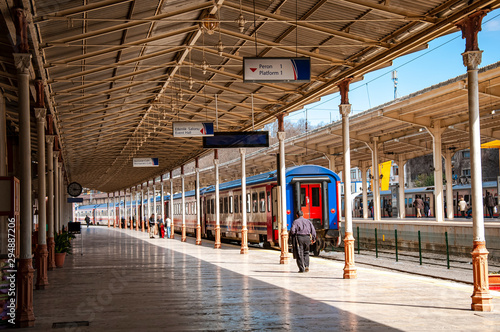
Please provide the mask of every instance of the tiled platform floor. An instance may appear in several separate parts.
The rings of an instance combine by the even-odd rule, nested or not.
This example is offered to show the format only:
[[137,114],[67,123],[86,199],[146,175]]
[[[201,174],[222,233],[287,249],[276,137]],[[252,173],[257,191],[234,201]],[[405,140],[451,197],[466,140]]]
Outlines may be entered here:
[[[358,266],[358,280],[342,280],[342,263],[312,258],[310,273],[299,274],[294,259],[287,265],[279,265],[279,251],[251,249],[248,255],[240,255],[238,246],[225,245],[219,250],[213,249],[213,242],[204,241],[202,246],[196,246],[190,236],[184,244],[176,234],[176,239],[150,239],[146,233],[102,227],[83,228],[83,255],[81,255],[81,234],[74,242],[74,254],[68,257],[64,268],[49,272],[50,288],[34,292],[36,326],[29,331],[257,331],[267,330],[286,331],[420,331],[439,330],[462,331],[500,331],[500,292],[493,292],[495,309],[492,313],[474,312],[470,309],[472,286],[427,278],[366,268]],[[52,329],[53,322],[89,321],[89,327],[74,327],[69,324],[62,328]]]

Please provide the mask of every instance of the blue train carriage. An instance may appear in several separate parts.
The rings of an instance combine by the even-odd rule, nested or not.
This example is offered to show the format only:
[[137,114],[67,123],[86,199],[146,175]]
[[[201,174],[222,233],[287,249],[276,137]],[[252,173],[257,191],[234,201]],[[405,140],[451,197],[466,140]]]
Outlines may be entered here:
[[306,218],[312,221],[317,233],[317,240],[315,244],[311,245],[311,249],[316,256],[329,245],[333,245],[337,246],[340,242],[340,234],[339,230],[340,220],[339,202],[340,178],[337,174],[326,168],[320,166],[306,165],[286,169],[287,225],[289,231],[295,217],[296,211],[301,210]]

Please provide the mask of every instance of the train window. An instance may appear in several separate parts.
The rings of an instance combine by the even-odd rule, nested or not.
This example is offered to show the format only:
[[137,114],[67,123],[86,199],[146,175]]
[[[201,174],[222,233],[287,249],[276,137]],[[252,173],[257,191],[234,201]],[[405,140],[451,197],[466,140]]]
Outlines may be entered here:
[[223,199],[221,196],[219,199],[219,214],[223,213]]
[[412,200],[411,196],[408,200],[408,206],[409,208],[412,207]]
[[408,200],[409,199],[405,198],[405,207],[408,207]]
[[206,202],[206,206],[205,211],[207,214],[211,214],[210,203],[210,199],[207,199]]
[[258,197],[256,192],[255,192],[253,193],[252,194],[252,210],[254,213],[258,212],[258,200],[257,202]]
[[193,202],[193,208],[194,214],[198,214],[197,207],[197,202],[195,202],[197,201]]
[[302,207],[306,206],[306,190],[305,188],[301,188],[300,193],[300,199],[301,205]]
[[211,202],[211,214],[215,214],[215,201],[212,197]]
[[251,211],[251,194],[249,193],[247,193],[246,202],[246,209],[247,213],[250,213]]
[[223,210],[226,215],[229,211],[228,204],[228,197],[224,197],[223,204],[224,210]]
[[269,190],[267,193],[267,202],[268,212],[272,211],[271,210],[271,194]]
[[242,202],[243,198],[243,195],[244,194],[240,195],[239,200],[239,212],[240,210],[242,214],[243,208]]
[[185,203],[185,213],[186,215],[189,214],[189,203]]
[[235,195],[234,198],[234,213],[239,213],[239,199],[238,195]]
[[229,213],[232,214],[233,212],[233,196],[229,196]]
[[318,187],[313,187],[312,189],[311,187],[312,205],[314,207],[319,207],[320,205],[320,188]]
[[259,198],[260,212],[266,212],[265,192],[263,191],[259,193]]

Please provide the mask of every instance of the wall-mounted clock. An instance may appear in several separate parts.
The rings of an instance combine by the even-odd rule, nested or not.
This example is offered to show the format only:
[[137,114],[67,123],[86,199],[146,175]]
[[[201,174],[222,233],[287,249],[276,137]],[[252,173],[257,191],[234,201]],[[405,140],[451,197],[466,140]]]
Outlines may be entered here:
[[79,183],[75,182],[71,182],[67,187],[67,193],[71,196],[75,197],[79,196],[82,192],[82,187]]

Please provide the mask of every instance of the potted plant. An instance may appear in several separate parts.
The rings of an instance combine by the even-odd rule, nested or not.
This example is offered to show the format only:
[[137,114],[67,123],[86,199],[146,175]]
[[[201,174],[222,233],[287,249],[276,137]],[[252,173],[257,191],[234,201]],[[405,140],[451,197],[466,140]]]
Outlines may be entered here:
[[63,267],[66,254],[72,254],[71,239],[75,237],[67,232],[63,232],[59,234],[56,233],[54,237],[55,245],[55,261],[56,267]]

